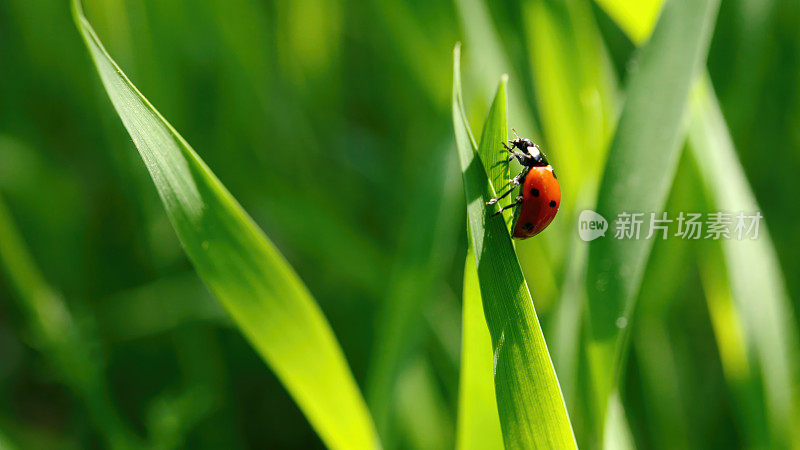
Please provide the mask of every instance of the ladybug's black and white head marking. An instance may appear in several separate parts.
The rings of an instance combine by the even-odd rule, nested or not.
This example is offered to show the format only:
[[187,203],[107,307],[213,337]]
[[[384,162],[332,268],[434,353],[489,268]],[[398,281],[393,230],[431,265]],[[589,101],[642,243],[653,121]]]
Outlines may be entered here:
[[521,138],[508,141],[512,144],[512,146],[518,149],[525,154],[524,161],[522,158],[518,158],[523,165],[527,167],[544,167],[550,165],[545,155],[540,150],[538,146],[528,139]]
[[518,138],[509,141],[512,145],[521,151],[527,153],[529,147],[535,147],[535,144],[531,140],[524,138]]

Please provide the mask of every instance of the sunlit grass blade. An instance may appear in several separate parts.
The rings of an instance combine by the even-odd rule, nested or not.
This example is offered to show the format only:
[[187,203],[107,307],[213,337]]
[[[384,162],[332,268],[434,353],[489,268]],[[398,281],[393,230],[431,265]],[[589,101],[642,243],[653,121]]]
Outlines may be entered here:
[[461,366],[459,386],[459,401],[456,446],[458,450],[486,450],[503,448],[503,438],[497,411],[493,375],[492,341],[484,318],[482,301],[474,255],[468,252],[464,269],[461,360]]
[[[508,231],[502,218],[492,215],[496,207],[487,208],[485,202],[494,196],[495,191],[479,158],[476,146],[464,114],[461,96],[460,63],[460,45],[454,49],[453,112],[454,129],[465,189],[471,248],[475,255],[479,282],[485,316],[492,340],[494,356],[496,398],[505,447],[510,448],[575,448],[574,438],[564,402],[533,305],[531,295],[520,268]],[[501,127],[500,123],[487,123],[484,127]]]
[[652,36],[642,51],[629,81],[626,100],[608,156],[608,160],[598,196],[597,211],[609,221],[609,236],[591,242],[589,249],[587,279],[588,311],[591,339],[589,354],[597,398],[598,416],[602,417],[606,402],[619,375],[628,334],[627,329],[653,240],[641,239],[613,239],[614,221],[620,212],[643,213],[663,210],[678,160],[683,117],[686,110],[690,87],[705,59],[719,0],[672,0],[666,4]]
[[371,419],[339,345],[328,323],[302,281],[279,252],[187,143],[140,93],[106,52],[76,0],[73,9],[77,25],[91,54],[107,93],[134,142],[152,177],[172,224],[197,272],[227,310],[244,335],[277,375],[323,440],[329,447],[343,449],[369,449],[378,445]]
[[[748,346],[753,350],[763,381],[766,407],[769,420],[772,443],[781,446],[800,446],[800,382],[798,334],[797,320],[787,293],[775,250],[769,237],[768,222],[759,229],[758,239],[723,240],[721,244],[731,290],[747,335]],[[750,214],[760,211],[737,157],[721,112],[717,104],[709,79],[705,77],[703,81],[693,93],[693,118],[689,136],[691,146],[714,208],[721,211]]]
[[595,0],[636,43],[642,43],[649,37],[653,30],[655,23],[664,0]]

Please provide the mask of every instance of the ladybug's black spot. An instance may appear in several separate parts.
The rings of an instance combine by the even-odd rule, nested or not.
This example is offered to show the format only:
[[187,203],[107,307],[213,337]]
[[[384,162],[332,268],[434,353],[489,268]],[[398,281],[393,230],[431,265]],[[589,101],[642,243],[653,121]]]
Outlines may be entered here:
[[556,207],[556,201],[552,200],[549,202],[549,206],[552,207]]
[[526,231],[530,231],[534,228],[534,224],[529,222],[524,224],[523,224],[522,228]]
[[538,197],[539,195],[539,190],[535,188],[533,188],[530,190],[530,194],[534,196],[534,197]]

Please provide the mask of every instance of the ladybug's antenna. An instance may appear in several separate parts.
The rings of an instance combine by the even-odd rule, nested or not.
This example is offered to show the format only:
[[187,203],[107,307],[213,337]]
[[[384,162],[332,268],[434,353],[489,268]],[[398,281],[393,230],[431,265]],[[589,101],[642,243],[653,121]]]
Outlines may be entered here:
[[519,137],[515,129],[513,128],[512,127],[512,131],[516,138],[519,139]]

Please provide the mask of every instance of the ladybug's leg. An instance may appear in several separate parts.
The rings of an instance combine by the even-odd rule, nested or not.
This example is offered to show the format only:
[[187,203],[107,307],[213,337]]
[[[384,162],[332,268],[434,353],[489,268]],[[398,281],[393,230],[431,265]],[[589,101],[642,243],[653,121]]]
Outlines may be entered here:
[[520,164],[524,165],[530,156],[522,152],[516,150],[512,147],[510,147],[504,142],[500,142],[505,148],[506,151],[510,153],[508,160],[510,162],[516,158]]
[[526,168],[519,174],[514,178],[510,180],[510,185],[511,185],[510,189],[501,195],[497,197],[492,199],[485,204],[490,205],[497,203],[501,199],[507,196],[517,188],[530,170]]
[[515,159],[516,158],[520,164],[525,165],[525,163],[529,157],[529,156],[521,152],[517,151],[513,151],[508,160],[509,162]]
[[512,186],[508,191],[499,196],[492,199],[485,203],[488,205],[492,205],[496,203],[501,199],[506,197],[507,196],[516,189],[516,186]]
[[502,211],[515,207],[521,204],[523,200],[523,195],[522,197],[521,195],[516,197],[515,202],[507,206],[502,208],[498,211],[496,212],[492,215],[493,217],[497,215],[502,213]]
[[510,180],[510,183],[515,186],[516,186],[520,185],[527,175],[530,169],[526,167],[515,177]]

